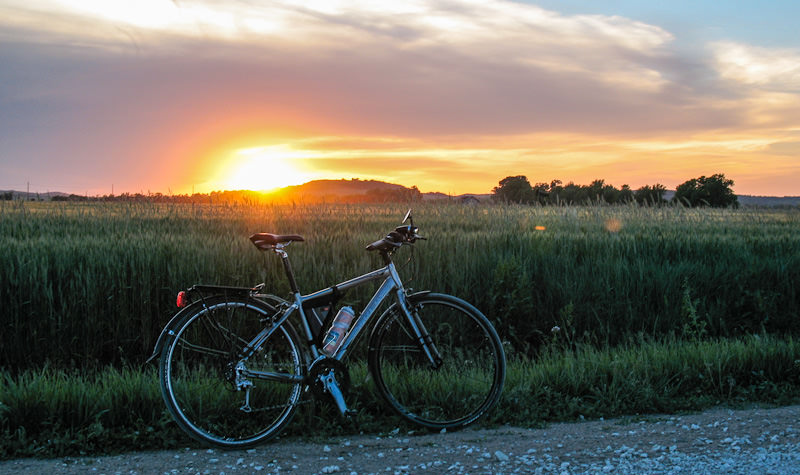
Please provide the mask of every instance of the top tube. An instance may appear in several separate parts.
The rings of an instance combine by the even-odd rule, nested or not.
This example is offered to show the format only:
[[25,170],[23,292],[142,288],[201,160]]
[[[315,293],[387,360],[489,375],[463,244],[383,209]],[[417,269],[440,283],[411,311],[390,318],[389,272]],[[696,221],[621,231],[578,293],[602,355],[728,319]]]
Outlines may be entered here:
[[332,295],[334,292],[347,290],[351,288],[356,287],[370,281],[388,277],[392,274],[388,266],[376,270],[324,289],[312,293],[301,297],[301,302],[322,298]]

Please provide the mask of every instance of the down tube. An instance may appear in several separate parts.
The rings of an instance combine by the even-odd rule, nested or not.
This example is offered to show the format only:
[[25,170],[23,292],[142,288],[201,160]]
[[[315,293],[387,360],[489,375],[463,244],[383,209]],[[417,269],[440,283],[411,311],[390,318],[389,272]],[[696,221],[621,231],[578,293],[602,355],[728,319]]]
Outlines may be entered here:
[[384,300],[388,294],[397,288],[393,278],[387,278],[381,285],[354,324],[346,335],[344,340],[341,345],[333,356],[337,360],[343,359],[346,354],[348,348],[353,343],[369,320],[372,315]]

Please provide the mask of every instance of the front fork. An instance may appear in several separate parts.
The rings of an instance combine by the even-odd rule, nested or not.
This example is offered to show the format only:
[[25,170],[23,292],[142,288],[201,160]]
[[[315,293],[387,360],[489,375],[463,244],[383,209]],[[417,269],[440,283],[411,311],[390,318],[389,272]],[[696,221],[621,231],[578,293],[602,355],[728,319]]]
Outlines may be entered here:
[[401,312],[408,322],[411,327],[418,346],[425,354],[434,370],[441,366],[443,361],[440,354],[424,324],[417,313],[417,308],[422,308],[422,304],[411,305],[404,289],[398,289],[397,299]]
[[411,327],[415,338],[415,342],[418,346],[425,354],[434,370],[439,368],[442,363],[442,358],[417,312],[417,308],[421,308],[421,304],[414,306],[411,304],[408,293],[404,287],[394,264],[387,258],[388,263],[387,267],[396,287],[396,300],[401,312]]

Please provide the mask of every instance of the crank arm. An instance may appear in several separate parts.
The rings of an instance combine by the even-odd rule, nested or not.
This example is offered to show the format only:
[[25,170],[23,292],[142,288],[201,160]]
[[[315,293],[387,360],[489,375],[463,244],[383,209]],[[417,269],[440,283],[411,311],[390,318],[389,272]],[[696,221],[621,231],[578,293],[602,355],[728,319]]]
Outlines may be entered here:
[[333,370],[319,377],[326,391],[330,394],[342,415],[347,416],[353,415],[356,411],[348,409],[342,392],[335,378]]

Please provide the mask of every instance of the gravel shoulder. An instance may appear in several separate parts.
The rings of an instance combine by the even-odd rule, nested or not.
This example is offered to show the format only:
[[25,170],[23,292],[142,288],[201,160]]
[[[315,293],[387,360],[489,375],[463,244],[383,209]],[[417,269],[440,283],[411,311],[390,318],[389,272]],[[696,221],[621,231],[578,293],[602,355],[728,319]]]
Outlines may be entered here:
[[429,473],[433,474],[588,473],[712,473],[747,474],[756,473],[789,474],[800,473],[800,406],[738,410],[719,408],[696,414],[678,415],[654,415],[632,418],[553,424],[541,430],[505,427],[444,433],[407,433],[396,430],[386,434],[340,437],[317,442],[295,439],[280,439],[246,451],[223,451],[197,447],[166,451],[138,452],[111,456],[51,459],[21,459],[0,462],[0,474],[110,474],[267,473],[408,474]]

